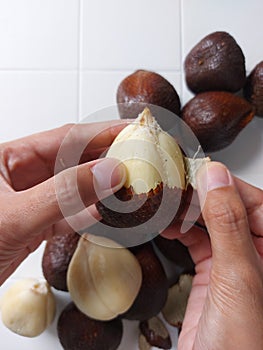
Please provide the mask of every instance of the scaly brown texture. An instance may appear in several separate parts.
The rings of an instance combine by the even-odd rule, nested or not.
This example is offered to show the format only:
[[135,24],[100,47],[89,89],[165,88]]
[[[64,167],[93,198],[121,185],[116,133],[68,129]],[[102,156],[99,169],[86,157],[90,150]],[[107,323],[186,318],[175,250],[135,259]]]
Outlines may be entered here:
[[199,141],[204,151],[207,152],[217,151],[231,144],[242,129],[251,121],[255,114],[253,106],[243,98],[228,92],[218,91],[211,91],[198,94],[185,105],[182,111],[182,118],[192,130]]
[[244,89],[244,95],[247,100],[252,103],[252,104],[255,108],[255,112],[257,116],[259,116],[263,117],[263,61],[259,62],[252,71],[247,78],[246,83]]
[[56,289],[64,291],[68,291],[66,280],[67,272],[69,264],[74,253],[76,249],[80,236],[78,233],[73,232],[69,233],[61,233],[55,235],[47,241],[45,249],[43,254],[42,261],[42,269],[44,276],[50,285]]
[[122,321],[120,319],[116,319],[109,321],[100,321],[91,319],[78,310],[74,303],[71,303],[67,305],[60,315],[57,326],[58,336],[61,344],[64,350],[116,350],[121,342],[123,331]]
[[235,92],[243,87],[246,79],[245,58],[241,48],[233,37],[228,33],[219,31],[209,34],[193,47],[186,57],[184,65],[185,71],[185,76],[187,85],[192,92],[197,93],[205,91],[220,90]]
[[[132,187],[127,188],[123,187],[113,195],[95,204],[105,223],[111,226],[122,228],[126,228],[135,227],[144,223],[146,232],[148,224],[148,233],[152,233],[164,229],[170,224],[171,220],[175,220],[182,212],[184,205],[184,199],[185,191],[177,188],[171,189],[166,186],[164,188],[162,183],[147,193],[135,194]],[[151,225],[148,221],[153,218],[153,222]],[[118,199],[118,202],[116,206],[116,199]],[[112,205],[114,201],[114,210]]]
[[[143,70],[138,70],[125,78],[120,84],[117,91],[117,101],[121,118],[137,118],[138,114],[142,112],[145,107],[150,105],[154,105],[162,107],[178,115],[180,114],[180,100],[177,92],[170,82],[169,82],[161,75],[151,71]],[[155,113],[153,106],[151,106],[152,113],[158,116],[159,112]],[[157,119],[159,124],[162,126],[162,118]]]
[[154,250],[151,241],[131,249],[140,263],[142,270],[142,284],[139,293],[130,309],[121,316],[124,318],[134,320],[146,320],[158,314],[163,307],[166,301],[168,293],[168,281],[163,267]]
[[178,239],[172,239],[174,240],[164,238],[160,235],[156,236],[158,237],[155,237],[154,241],[158,248],[166,258],[172,261],[181,271],[181,273],[185,273],[194,274],[195,272],[195,265],[193,261],[189,252],[188,248],[181,243]]

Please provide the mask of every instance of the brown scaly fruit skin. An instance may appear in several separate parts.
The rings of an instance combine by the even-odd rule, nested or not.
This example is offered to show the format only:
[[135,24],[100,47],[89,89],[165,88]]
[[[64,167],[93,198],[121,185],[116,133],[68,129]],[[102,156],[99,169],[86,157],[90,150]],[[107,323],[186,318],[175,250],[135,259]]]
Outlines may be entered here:
[[123,331],[122,321],[120,319],[116,319],[109,321],[102,321],[94,320],[85,315],[80,311],[77,308],[73,302],[70,302],[62,312],[58,320],[57,329],[59,339],[64,350],[116,350],[121,342]]
[[191,274],[191,275],[195,274],[195,265],[188,250],[186,246],[185,246],[177,239],[170,240],[165,238],[160,235],[158,235],[158,236],[154,238],[154,242],[158,248],[165,257],[173,262],[181,270],[180,274]]
[[247,78],[246,83],[244,89],[244,95],[247,100],[252,103],[252,104],[255,108],[255,112],[257,116],[259,116],[263,117],[263,61],[259,62],[252,71]]
[[242,129],[251,121],[255,114],[253,106],[243,98],[228,92],[218,91],[211,91],[198,94],[187,103],[182,110],[182,118],[185,122],[192,130],[199,141],[204,151],[209,152],[217,151],[224,148],[233,142],[233,141]]
[[130,309],[120,317],[131,320],[139,320],[141,321],[146,320],[158,314],[163,307],[166,301],[168,293],[168,281],[162,264],[154,251],[151,241],[133,248],[130,250],[134,253],[140,264],[142,269],[142,284],[139,293]]
[[[145,70],[138,70],[126,77],[120,84],[117,91],[117,100],[119,112],[121,118],[137,118],[138,114],[142,112],[144,108],[150,104],[162,107],[178,115],[180,114],[180,106],[181,106],[179,97],[174,87],[163,77],[157,73]],[[161,119],[160,121],[157,116],[158,123],[162,126]],[[152,113],[155,115],[153,106],[151,106]],[[155,114],[158,116],[159,112]]]
[[246,77],[245,62],[245,58],[242,50],[233,37],[229,34],[225,32],[214,32],[205,37],[190,51],[186,57],[184,65],[186,82],[188,87],[192,92],[197,93],[205,91],[220,90],[235,92],[239,90],[244,86]]
[[43,254],[42,261],[42,269],[44,276],[50,285],[56,289],[63,291],[68,291],[66,279],[67,274],[68,266],[73,255],[76,249],[80,236],[78,233],[73,232],[69,233],[61,233],[55,235],[47,241],[45,249]]
[[[154,221],[155,226],[153,232],[166,228],[169,223],[166,219],[167,205],[171,208],[175,208],[173,220],[179,217],[184,207],[185,190],[165,188],[165,194],[163,197],[163,185],[159,184],[155,189],[143,194],[135,194],[132,188],[128,188],[123,187],[113,195],[100,202],[97,203],[96,206],[105,223],[110,226],[121,228],[129,228],[146,223],[156,214]],[[115,210],[111,210],[111,201],[116,200],[116,196],[119,201],[119,207]],[[166,204],[162,209],[158,211],[164,196],[164,198]]]

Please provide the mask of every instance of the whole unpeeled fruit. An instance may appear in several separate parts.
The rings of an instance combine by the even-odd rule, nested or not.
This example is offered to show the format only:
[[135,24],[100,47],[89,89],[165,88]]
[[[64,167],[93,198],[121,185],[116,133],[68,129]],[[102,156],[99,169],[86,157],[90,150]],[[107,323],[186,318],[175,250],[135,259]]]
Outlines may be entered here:
[[60,315],[57,326],[58,336],[61,344],[64,350],[113,350],[117,349],[122,339],[123,329],[122,321],[120,319],[116,319],[109,321],[99,321],[90,318],[84,314],[72,302],[67,305]]
[[263,61],[259,62],[252,71],[247,78],[246,83],[244,89],[244,95],[247,100],[254,106],[256,115],[259,116],[263,117]]
[[45,277],[49,284],[56,289],[64,291],[68,291],[67,284],[67,272],[70,261],[76,249],[80,235],[75,232],[71,232],[67,233],[59,233],[53,236],[47,241],[43,255],[42,260],[42,270]]
[[209,34],[205,37],[195,46],[191,50],[186,57],[184,65],[187,86],[192,92],[197,93],[205,91],[212,91],[221,90],[235,92],[239,90],[244,86],[246,77],[245,62],[245,58],[241,48],[230,34],[226,32],[218,32],[220,31]]
[[[123,79],[118,88],[117,93],[117,100],[120,116],[122,118],[136,118],[143,110],[146,106],[153,108],[156,106],[162,107],[177,115],[180,115],[180,100],[177,92],[170,82],[158,73],[145,70],[138,70]],[[161,119],[157,121],[161,124]]]
[[154,240],[154,242],[165,257],[173,262],[176,266],[176,267],[180,269],[180,273],[194,274],[195,272],[195,265],[193,261],[189,252],[188,248],[181,243],[178,239],[167,239],[163,237],[159,234]]
[[182,118],[195,134],[205,152],[211,152],[220,150],[231,144],[242,129],[251,121],[255,114],[253,106],[243,98],[228,92],[218,91],[211,91],[198,94],[185,105],[182,111]]
[[123,318],[134,320],[146,320],[158,314],[163,307],[166,301],[168,293],[168,280],[162,265],[152,246],[151,242],[148,242],[140,246],[133,248],[133,252],[138,260],[142,270],[142,283],[138,294],[132,305],[127,312],[122,315]]

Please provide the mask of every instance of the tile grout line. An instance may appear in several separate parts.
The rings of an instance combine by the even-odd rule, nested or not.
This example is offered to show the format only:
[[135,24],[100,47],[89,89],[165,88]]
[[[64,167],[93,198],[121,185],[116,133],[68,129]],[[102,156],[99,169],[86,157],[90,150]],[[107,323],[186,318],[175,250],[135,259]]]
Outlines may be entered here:
[[83,50],[83,0],[79,0],[79,15],[78,13],[79,19],[78,38],[78,60],[77,79],[77,122],[81,121],[80,120],[81,106],[82,99],[81,92],[82,94],[81,81],[82,62]]
[[[81,68],[82,64],[82,59],[78,57],[78,64],[76,68],[42,68],[0,68],[0,73],[10,73],[14,72],[29,73],[55,73],[53,72],[60,73],[79,73],[77,72],[83,73],[81,72],[96,73],[100,72],[103,73],[113,73],[124,72],[131,73],[134,69],[131,67],[127,67],[119,69],[111,68]],[[168,69],[161,67],[155,67],[157,68],[152,68],[156,71],[161,71],[169,73],[181,73],[181,69],[168,68]]]
[[22,72],[29,73],[55,73],[53,72],[62,73],[70,73],[77,72],[78,70],[78,68],[37,68],[0,68],[0,73],[6,73],[19,72],[24,73]]
[[180,89],[182,97],[184,95],[183,88],[184,84],[183,86],[183,0],[179,0],[179,6],[180,30]]

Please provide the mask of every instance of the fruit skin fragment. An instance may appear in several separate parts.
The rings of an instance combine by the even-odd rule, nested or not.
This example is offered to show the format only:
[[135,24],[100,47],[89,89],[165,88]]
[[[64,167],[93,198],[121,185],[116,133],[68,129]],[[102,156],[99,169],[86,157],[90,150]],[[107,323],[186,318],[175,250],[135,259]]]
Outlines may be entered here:
[[55,316],[56,306],[55,298],[47,282],[31,278],[19,280],[15,283],[6,291],[1,300],[1,310],[2,320],[5,326],[13,332],[22,336],[29,337],[35,337],[41,334],[52,322]]
[[[171,349],[172,345],[172,343],[171,338],[167,329],[161,319],[157,316],[155,316],[148,320],[140,322],[139,327],[142,335],[145,337],[145,341],[152,346],[154,346],[163,349]],[[141,339],[141,343],[143,344],[143,339]]]
[[171,287],[168,292],[168,297],[165,305],[162,310],[162,314],[165,320],[171,325],[176,327],[180,329],[182,325],[188,301],[192,286],[193,276],[188,274],[184,274],[180,276],[178,283]]

